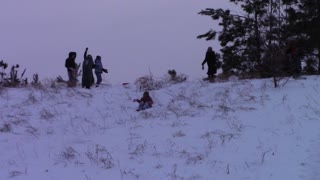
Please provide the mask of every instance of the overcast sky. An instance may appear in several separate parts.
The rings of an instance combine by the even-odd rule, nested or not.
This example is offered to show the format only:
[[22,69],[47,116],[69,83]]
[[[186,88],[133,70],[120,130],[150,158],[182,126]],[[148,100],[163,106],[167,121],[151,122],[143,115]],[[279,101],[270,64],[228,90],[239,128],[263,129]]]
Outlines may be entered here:
[[0,5],[0,60],[4,60],[11,65],[18,63],[23,68],[27,68],[26,74],[30,77],[35,73],[39,74],[40,78],[55,78],[59,75],[67,79],[67,74],[64,63],[70,51],[77,51],[77,63],[83,62],[83,52],[87,46],[93,57],[100,54],[104,66],[109,70],[109,74],[102,77],[111,83],[132,82],[140,76],[149,74],[149,68],[154,76],[159,77],[165,75],[169,69],[175,69],[179,73],[183,73],[194,79],[206,76],[206,70],[201,70],[201,64],[208,46],[212,46],[214,50],[218,50],[218,43],[213,41],[197,40],[196,36],[214,27],[214,21],[208,17],[196,14],[201,10],[207,8],[227,8],[230,3],[226,0],[203,0],[199,1],[191,0],[90,0],[30,0],[26,1],[14,0],[1,0]]

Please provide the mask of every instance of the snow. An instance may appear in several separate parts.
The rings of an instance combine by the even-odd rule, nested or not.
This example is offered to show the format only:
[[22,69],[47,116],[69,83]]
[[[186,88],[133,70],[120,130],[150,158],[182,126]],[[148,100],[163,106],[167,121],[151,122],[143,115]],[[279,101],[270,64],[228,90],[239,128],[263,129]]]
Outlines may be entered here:
[[306,80],[290,80],[283,86],[274,89],[272,79],[252,80],[243,80],[221,83],[210,83],[197,80],[186,81],[178,84],[170,84],[158,90],[151,90],[150,94],[155,103],[153,107],[144,111],[136,112],[137,104],[131,100],[142,97],[142,92],[132,83],[125,86],[116,84],[106,84],[98,88],[84,89],[79,86],[75,88],[67,88],[63,83],[50,86],[52,82],[42,82],[42,87],[31,86],[19,88],[0,88],[0,179],[33,180],[37,179],[56,180],[100,180],[111,179],[116,180],[153,179],[177,179],[196,180],[200,179],[221,180],[320,180],[320,112],[319,108],[320,98],[320,76],[308,76]]

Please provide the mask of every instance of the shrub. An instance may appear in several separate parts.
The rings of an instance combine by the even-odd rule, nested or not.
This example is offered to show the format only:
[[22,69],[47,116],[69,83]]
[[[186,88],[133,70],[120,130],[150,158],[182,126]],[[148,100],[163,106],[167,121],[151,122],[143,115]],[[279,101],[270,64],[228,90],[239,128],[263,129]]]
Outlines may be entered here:
[[18,68],[20,67],[19,64],[14,65],[12,66],[9,74],[8,75],[5,71],[8,66],[9,65],[2,60],[0,62],[0,68],[2,68],[2,70],[0,73],[1,78],[0,79],[0,85],[7,87],[16,87],[20,85],[27,85],[28,83],[28,82],[27,78],[23,79],[23,77],[26,71],[26,68],[21,74],[19,79],[18,74]]

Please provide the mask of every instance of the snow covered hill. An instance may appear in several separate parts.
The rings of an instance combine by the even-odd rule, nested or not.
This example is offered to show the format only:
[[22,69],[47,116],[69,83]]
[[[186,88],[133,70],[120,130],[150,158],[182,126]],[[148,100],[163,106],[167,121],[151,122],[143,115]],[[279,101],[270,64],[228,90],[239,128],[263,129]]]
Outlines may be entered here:
[[0,179],[33,180],[130,180],[138,179],[147,180],[181,180],[320,180],[320,76],[309,76],[307,80],[289,80],[285,86],[275,89],[271,79],[257,80],[249,80],[221,83],[210,83],[199,81],[188,81],[149,92],[155,103],[153,108],[144,111],[136,112],[137,104],[131,100],[141,97],[142,93],[132,83],[125,87],[121,85],[110,85],[91,89],[67,88],[63,85],[52,86],[44,82],[42,87],[0,88]]

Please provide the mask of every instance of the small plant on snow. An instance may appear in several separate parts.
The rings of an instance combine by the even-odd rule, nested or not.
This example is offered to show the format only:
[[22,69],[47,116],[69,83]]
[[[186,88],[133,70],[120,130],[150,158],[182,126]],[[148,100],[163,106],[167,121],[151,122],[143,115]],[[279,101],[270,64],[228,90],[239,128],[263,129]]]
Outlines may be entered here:
[[152,74],[144,76],[138,78],[137,80],[136,78],[135,84],[138,90],[141,91],[147,91],[161,89],[163,86],[164,85],[160,82],[154,79]]
[[39,89],[43,89],[44,88],[40,82],[39,79],[39,75],[38,74],[34,74],[33,77],[33,82],[32,80],[31,85],[35,88]]
[[133,152],[129,154],[139,155],[142,155],[145,151],[147,145],[146,141],[144,144],[138,144]]
[[[235,139],[238,135],[239,134],[227,133],[223,131],[216,130],[216,131],[207,132],[203,135],[200,137],[203,138],[210,140],[210,142],[216,142],[218,141],[216,140],[220,140],[222,146],[227,140],[228,142],[231,141],[233,139]],[[214,141],[215,139],[216,141]]]
[[157,90],[167,86],[171,84],[174,84],[183,82],[187,80],[187,76],[183,74],[177,74],[175,70],[174,69],[172,70],[168,70],[169,78],[167,76],[163,78],[155,79],[152,74],[151,71],[149,75],[143,76],[139,78],[135,81],[135,84],[138,90],[141,91],[146,91]]
[[11,132],[12,128],[10,124],[9,123],[5,123],[1,126],[3,127],[0,127],[0,132],[5,132],[3,133]]
[[9,174],[9,177],[12,178],[19,176],[20,176],[24,173],[23,172],[15,170],[13,172],[12,170]]
[[184,179],[184,178],[178,175],[177,174],[177,170],[178,166],[179,165],[175,164],[173,166],[172,172],[167,175],[169,176],[171,180],[177,180]]
[[126,169],[122,171],[121,172],[122,176],[125,176],[123,175],[127,176],[131,176],[135,178],[135,179],[139,179],[140,176],[136,173],[135,172],[134,173],[135,169]]
[[46,109],[43,109],[40,113],[40,115],[41,119],[48,120],[49,120],[55,117],[55,114]]
[[104,146],[100,145],[96,145],[94,150],[89,150],[85,153],[86,155],[90,160],[90,161],[99,166],[102,168],[109,169],[114,167],[114,162],[113,158],[111,154]]
[[178,74],[177,76],[177,72],[173,69],[172,70],[168,70],[168,73],[170,77],[170,80],[175,83],[179,83],[183,82],[187,80],[187,76],[183,74]]
[[181,137],[186,136],[185,133],[181,132],[183,131],[179,131],[177,132],[176,132],[171,136],[176,137]]
[[61,152],[60,157],[63,161],[64,160],[70,161],[76,159],[76,157],[80,155],[73,147],[67,147]]
[[52,79],[47,79],[45,82],[46,85],[52,89],[56,91],[53,92],[58,93],[58,90],[61,89],[65,88],[65,84],[61,83],[58,83],[56,80]]
[[173,113],[177,118],[182,117],[190,116],[190,117],[194,116],[195,113],[197,113],[197,111],[193,109],[191,108],[193,107],[185,107],[183,106],[183,102],[175,101],[170,101],[168,105],[167,104],[167,109],[168,111]]
[[27,103],[34,104],[40,102],[38,100],[33,93],[31,93],[28,95],[28,99],[26,101]]
[[143,111],[141,114],[142,118],[145,119],[150,119],[155,116],[150,112],[148,111]]
[[0,68],[2,68],[1,72],[0,73],[1,78],[0,79],[0,85],[4,86],[5,87],[16,87],[20,85],[27,85],[28,83],[28,82],[27,78],[23,79],[23,77],[26,71],[26,68],[21,74],[19,78],[18,74],[19,64],[17,64],[12,66],[9,74],[8,75],[5,71],[8,66],[9,65],[2,60],[0,62]]
[[33,84],[39,84],[40,83],[39,80],[39,75],[38,74],[34,74],[33,77],[32,85]]
[[39,130],[34,127],[30,125],[29,124],[26,128],[26,132],[36,137],[38,137],[40,134]]
[[203,161],[205,156],[201,154],[197,154],[192,156],[188,158],[187,157],[186,164],[190,165],[194,165],[201,161]]
[[200,112],[197,110],[210,107],[210,106],[205,104],[200,101],[199,100],[199,93],[197,92],[188,92],[184,89],[183,89],[178,92],[167,91],[167,92],[171,97],[169,102],[166,107],[168,111],[174,114],[178,117],[187,116],[195,116],[195,115]]

